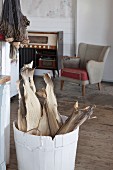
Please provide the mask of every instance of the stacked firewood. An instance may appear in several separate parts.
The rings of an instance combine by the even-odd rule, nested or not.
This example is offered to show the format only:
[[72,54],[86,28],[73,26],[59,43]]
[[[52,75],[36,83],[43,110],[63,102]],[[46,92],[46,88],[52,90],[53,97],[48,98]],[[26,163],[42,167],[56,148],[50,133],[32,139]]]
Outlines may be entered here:
[[[51,136],[53,139],[56,135],[68,133],[74,130],[75,129],[88,119],[92,114],[95,107],[96,106],[89,106],[83,109],[79,109],[78,104],[76,101],[73,110],[71,114],[63,124],[62,117],[58,110],[58,106],[56,97],[54,91],[54,86],[53,82],[49,73],[45,74],[43,78],[47,87],[43,88],[37,92],[36,89],[33,78],[34,72],[34,68],[32,68],[33,62],[29,63],[31,64],[27,64],[21,69],[22,83],[23,81],[22,86],[20,86],[21,82],[21,80],[17,81],[17,87],[19,99],[18,120],[18,129],[21,131],[34,135]],[[24,92],[22,95],[22,88]]]

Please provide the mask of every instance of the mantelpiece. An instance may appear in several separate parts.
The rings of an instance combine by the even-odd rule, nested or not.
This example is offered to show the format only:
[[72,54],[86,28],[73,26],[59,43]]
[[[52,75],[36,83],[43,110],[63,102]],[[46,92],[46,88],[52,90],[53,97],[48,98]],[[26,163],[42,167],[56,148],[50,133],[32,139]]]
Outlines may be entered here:
[[6,170],[6,163],[9,163],[10,149],[10,76],[0,76],[0,170]]
[[16,60],[12,62],[12,60],[10,58],[10,44],[4,41],[0,41],[0,75],[10,75],[11,77],[11,84],[10,93],[10,97],[12,97],[16,95],[17,94],[16,83],[16,82],[19,78],[19,58],[17,53],[17,60]]

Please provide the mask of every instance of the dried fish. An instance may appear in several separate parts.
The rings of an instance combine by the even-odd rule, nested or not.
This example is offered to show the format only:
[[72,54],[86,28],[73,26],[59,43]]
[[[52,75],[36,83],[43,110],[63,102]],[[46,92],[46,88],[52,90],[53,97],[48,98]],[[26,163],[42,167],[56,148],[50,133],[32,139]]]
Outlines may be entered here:
[[46,91],[43,87],[42,89],[37,91],[36,94],[39,96],[45,98],[43,99],[47,98]]
[[53,83],[51,79],[51,77],[49,73],[48,73],[44,75],[44,80],[46,84],[46,88],[47,102],[48,108],[50,108],[50,109],[53,113],[54,114],[57,121],[58,121],[59,125],[62,125],[62,120],[57,108],[58,106],[57,105],[57,101],[54,91],[54,87]]
[[70,117],[68,118],[64,124],[58,131],[56,134],[56,135],[63,134],[73,131],[75,129],[85,122],[93,113],[93,111],[95,107],[95,105],[93,106],[89,106],[85,108],[80,110],[78,109],[79,110],[74,110]]
[[47,100],[45,106],[45,107],[47,115],[49,127],[50,129],[50,133],[51,137],[55,137],[54,136],[59,129],[60,127],[57,120],[56,121],[55,115],[52,109],[51,110],[51,106],[50,108],[48,104],[47,102]]
[[30,130],[38,127],[41,116],[41,105],[38,98],[37,98],[35,94],[30,87],[28,74],[28,70],[27,69],[23,71],[22,70],[21,75],[23,79],[25,84],[24,87],[24,92],[26,107],[27,113],[26,117],[27,123],[27,131],[29,131]]
[[24,65],[21,70],[21,73],[26,70],[26,75],[29,79],[30,84],[31,88],[32,89],[34,93],[36,93],[36,89],[33,78],[34,73],[35,69],[31,67],[33,67],[33,60],[32,62],[28,64],[24,64]]
[[[17,88],[19,95],[19,99],[18,120],[18,126],[19,130],[26,132],[33,135],[51,136],[53,139],[56,135],[68,133],[72,131],[78,127],[90,117],[93,113],[93,111],[96,106],[90,106],[86,107],[83,109],[79,109],[78,105],[78,101],[75,102],[73,111],[72,113],[65,122],[64,124],[63,124],[61,116],[58,110],[57,100],[54,91],[54,87],[53,82],[49,73],[45,74],[44,76],[44,80],[46,84],[46,88],[45,89],[43,88],[37,92],[33,78],[34,70],[32,67],[33,66],[33,62],[29,63],[31,64],[25,64],[21,71],[21,75],[24,82],[23,86],[24,88],[24,98],[21,94],[20,87],[19,88],[20,81],[17,82]],[[41,106],[42,103],[42,108]]]
[[25,63],[21,70],[22,71],[28,68],[33,68],[33,61],[30,62],[32,63],[26,64]]
[[40,132],[39,133],[38,128],[34,128],[36,129],[32,129],[26,132],[32,135],[34,135],[39,136]]
[[46,111],[48,119],[50,130],[52,138],[56,133],[62,124],[62,121],[59,113],[57,109],[57,102],[54,92],[54,88],[53,83],[49,74],[45,74],[44,77],[44,78],[46,85],[46,93],[47,97],[45,101],[46,105]]
[[27,118],[23,117],[21,110],[22,109],[18,109],[18,129],[21,131],[26,132],[27,130],[27,124],[26,119]]
[[46,111],[45,104],[43,106],[43,114],[40,120],[38,129],[42,136],[49,136],[50,134],[50,130],[48,120]]
[[17,81],[16,83],[17,89],[19,96],[19,102],[18,117],[18,129],[24,132],[28,131],[27,130],[27,126],[26,117],[25,118],[26,114],[26,110],[24,102],[24,99],[21,95],[20,89],[19,84],[20,86],[20,81]]
[[43,107],[43,113],[41,119],[40,119],[38,127],[34,129],[32,129],[26,132],[33,135],[42,136],[49,136],[50,135],[50,131],[48,122],[47,115],[45,107],[45,104]]
[[35,69],[33,68],[28,68],[28,75],[30,82],[30,86],[34,93],[36,93],[36,89],[33,78],[34,72]]

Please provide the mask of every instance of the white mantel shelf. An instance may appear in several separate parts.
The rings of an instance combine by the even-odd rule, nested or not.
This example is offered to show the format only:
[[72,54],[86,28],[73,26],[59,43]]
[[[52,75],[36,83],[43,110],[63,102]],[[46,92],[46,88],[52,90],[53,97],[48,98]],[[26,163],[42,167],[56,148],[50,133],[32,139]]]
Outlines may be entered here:
[[0,76],[0,170],[6,170],[6,164],[10,163],[9,162],[10,144],[10,76]]
[[9,81],[10,81],[10,76],[8,76],[0,75],[0,85],[1,85]]

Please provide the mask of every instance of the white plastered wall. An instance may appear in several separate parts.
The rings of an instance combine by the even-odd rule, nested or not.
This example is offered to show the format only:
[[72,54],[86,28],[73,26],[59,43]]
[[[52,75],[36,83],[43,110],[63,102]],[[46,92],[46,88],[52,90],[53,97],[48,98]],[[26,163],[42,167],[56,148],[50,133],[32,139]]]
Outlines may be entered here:
[[98,44],[109,45],[111,46],[111,49],[106,62],[104,71],[103,80],[106,81],[113,82],[113,8],[112,10],[113,4],[113,0],[77,0],[77,13],[74,15],[77,15],[77,21],[76,26],[77,30],[76,39],[76,43],[82,42]]

